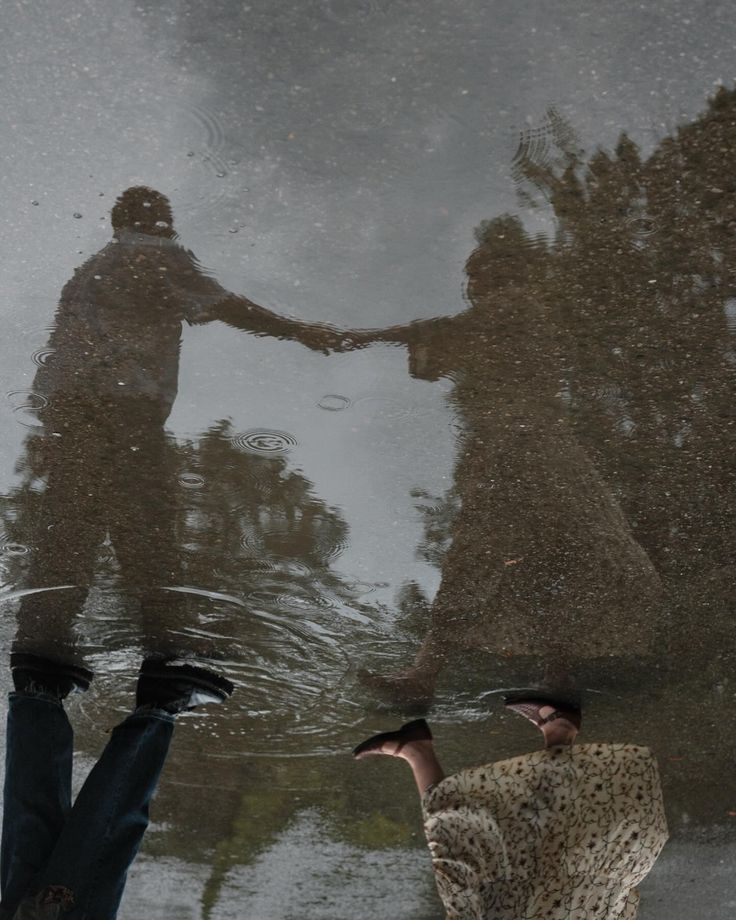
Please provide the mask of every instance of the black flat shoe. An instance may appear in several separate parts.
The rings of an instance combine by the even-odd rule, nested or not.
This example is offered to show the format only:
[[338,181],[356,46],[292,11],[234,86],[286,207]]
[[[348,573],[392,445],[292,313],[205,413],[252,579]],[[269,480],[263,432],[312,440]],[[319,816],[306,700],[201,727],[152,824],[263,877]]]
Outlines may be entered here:
[[398,747],[389,756],[396,756],[406,744],[413,741],[432,740],[432,735],[427,722],[423,719],[418,719],[405,724],[399,730],[380,733],[365,740],[353,750],[353,756],[357,759],[376,754],[389,754],[381,749],[385,743],[398,742]]

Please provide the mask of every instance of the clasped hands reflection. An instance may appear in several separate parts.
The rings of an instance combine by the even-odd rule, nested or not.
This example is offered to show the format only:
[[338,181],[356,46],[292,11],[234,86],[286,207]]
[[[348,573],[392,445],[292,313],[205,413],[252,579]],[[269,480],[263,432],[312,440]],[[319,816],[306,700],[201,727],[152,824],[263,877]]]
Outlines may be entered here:
[[320,351],[327,355],[333,353],[345,353],[364,348],[376,342],[376,335],[368,330],[345,332],[330,326],[314,325],[304,334],[302,339],[303,343],[314,350]]

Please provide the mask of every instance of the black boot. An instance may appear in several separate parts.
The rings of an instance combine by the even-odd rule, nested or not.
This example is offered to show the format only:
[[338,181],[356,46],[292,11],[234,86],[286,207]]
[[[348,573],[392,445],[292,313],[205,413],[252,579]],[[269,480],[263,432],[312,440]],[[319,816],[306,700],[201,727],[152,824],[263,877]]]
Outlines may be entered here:
[[22,693],[52,697],[62,701],[72,692],[82,692],[87,690],[93,678],[93,672],[83,667],[27,653],[11,653],[10,664],[15,690]]
[[136,697],[136,709],[160,709],[173,714],[191,710],[200,705],[208,703],[220,703],[226,701],[234,690],[234,686],[230,681],[211,671],[184,663],[176,663],[176,659],[155,659],[149,658],[142,663],[137,684]]

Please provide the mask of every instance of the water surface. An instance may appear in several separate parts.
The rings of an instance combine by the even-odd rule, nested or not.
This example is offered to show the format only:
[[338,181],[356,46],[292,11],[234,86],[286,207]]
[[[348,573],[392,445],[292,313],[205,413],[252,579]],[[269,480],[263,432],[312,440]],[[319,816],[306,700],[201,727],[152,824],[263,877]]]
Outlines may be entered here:
[[[395,763],[354,764],[347,753],[358,740],[420,708],[427,709],[448,769],[525,752],[538,743],[531,728],[503,713],[499,695],[510,687],[566,682],[584,697],[586,737],[648,744],[659,756],[672,839],[643,890],[641,917],[731,916],[734,903],[733,677],[734,427],[736,188],[731,177],[736,128],[731,10],[720,3],[590,4],[364,2],[87,4],[71,0],[61,15],[21,4],[6,11],[3,108],[10,155],[4,172],[2,385],[0,469],[0,592],[4,649],[19,635],[40,648],[70,640],[98,675],[91,691],[69,707],[78,732],[80,779],[131,700],[139,658],[154,648],[195,656],[230,674],[237,690],[228,706],[183,718],[155,807],[155,820],[130,880],[120,916],[365,918],[385,911],[407,920],[440,917],[409,779]],[[176,254],[136,239],[113,244],[110,210],[121,191],[143,184],[170,198],[178,240]],[[269,311],[237,326],[207,312],[218,284]],[[179,312],[163,309],[160,268],[177,275]],[[139,293],[120,308],[119,284]]]

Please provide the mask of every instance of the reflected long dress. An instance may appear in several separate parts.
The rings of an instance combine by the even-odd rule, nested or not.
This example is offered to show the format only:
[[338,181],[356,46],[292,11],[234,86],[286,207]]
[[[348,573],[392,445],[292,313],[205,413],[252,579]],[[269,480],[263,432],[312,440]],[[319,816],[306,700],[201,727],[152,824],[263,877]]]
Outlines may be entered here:
[[639,898],[636,888],[653,866],[668,837],[668,833],[656,760],[647,748],[622,744],[587,744],[546,749],[512,759],[463,770],[442,780],[426,792],[422,802],[425,831],[432,857],[437,886],[449,920],[629,920],[636,916]]
[[442,580],[432,605],[431,623],[411,677],[427,686],[446,661],[451,648],[480,649],[509,657],[542,656],[548,661],[586,661],[644,657],[651,653],[658,635],[662,587],[659,575],[624,514],[617,494],[579,440],[562,394],[577,339],[564,323],[565,305],[554,295],[565,287],[546,253],[528,245],[519,221],[501,218],[466,262],[469,308],[459,315],[419,321],[365,336],[366,341],[392,341],[407,345],[410,376],[425,380],[451,379],[454,385],[448,399],[462,425],[453,483],[459,507],[448,533],[451,542],[441,561]]

